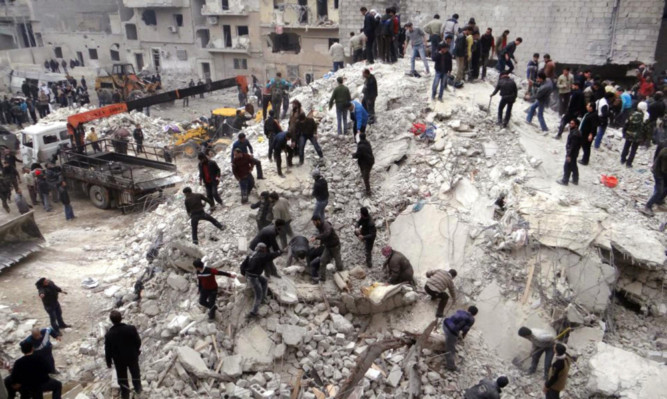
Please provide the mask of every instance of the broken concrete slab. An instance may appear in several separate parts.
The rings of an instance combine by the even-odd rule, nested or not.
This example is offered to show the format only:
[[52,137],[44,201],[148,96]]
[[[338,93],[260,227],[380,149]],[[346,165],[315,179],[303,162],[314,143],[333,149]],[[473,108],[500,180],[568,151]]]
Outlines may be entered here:
[[231,356],[226,356],[223,360],[221,371],[222,374],[228,377],[235,378],[241,376],[243,372],[242,361],[243,363],[243,355],[233,355]]
[[375,162],[374,167],[379,170],[386,170],[395,163],[403,159],[406,155],[409,149],[412,138],[409,134],[404,134],[394,139],[387,141],[376,150],[375,151]]
[[439,210],[435,204],[426,204],[419,212],[402,213],[390,226],[391,235],[389,244],[395,249],[403,253],[410,261],[413,267],[416,278],[424,277],[426,272],[430,270],[444,268],[455,268],[462,272],[473,266],[464,264],[469,235],[469,229],[468,225],[460,221],[456,215],[451,215]]
[[584,353],[588,347],[597,345],[597,343],[602,342],[604,335],[604,330],[599,327],[580,327],[575,329],[571,332],[567,343],[569,348],[576,353]]
[[302,343],[304,336],[306,333],[306,328],[294,325],[283,325],[278,328],[281,332],[284,343],[289,346],[298,346]]
[[201,258],[205,255],[203,251],[196,245],[190,242],[185,241],[181,240],[176,240],[169,243],[174,248],[187,255],[193,258]]
[[293,280],[284,275],[279,278],[271,277],[268,283],[268,289],[279,303],[286,305],[294,305],[298,303],[299,299],[296,286]]
[[346,334],[351,332],[354,330],[354,326],[343,316],[335,313],[331,313],[330,316],[333,323],[333,329],[337,332]]
[[200,378],[204,378],[209,377],[212,373],[198,352],[189,347],[183,346],[175,347],[176,354],[181,365],[189,372]]
[[[611,266],[602,263],[596,254],[591,254],[572,262],[568,262],[565,257],[560,257],[560,263],[565,266],[565,274],[569,285],[573,292],[574,297],[571,299],[576,303],[586,308],[591,312],[598,313],[604,312],[609,303],[612,292],[612,286],[616,280],[617,276],[616,270]],[[573,258],[578,256],[573,254]]]
[[174,289],[182,292],[186,292],[189,288],[189,284],[187,280],[182,276],[172,272],[167,278],[167,284]]
[[610,224],[608,228],[595,241],[595,245],[606,251],[614,250],[619,252],[627,263],[651,270],[662,270],[665,266],[666,257],[664,251],[665,249],[658,237],[658,233],[647,229],[635,223],[624,223],[616,222]]
[[387,383],[394,388],[398,387],[402,378],[403,374],[401,367],[395,364],[392,368],[387,378]]
[[244,372],[255,371],[263,371],[271,366],[274,358],[273,353],[275,344],[271,339],[266,331],[259,324],[251,324],[238,332],[234,349],[234,354],[243,356],[243,363],[242,367]]
[[667,392],[667,366],[644,358],[631,352],[600,342],[597,346],[597,353],[589,360],[590,374],[587,386],[591,394],[600,394],[625,399],[639,399],[664,397],[664,393]]
[[492,158],[497,152],[498,150],[498,144],[494,141],[490,141],[486,142],[482,142],[483,149],[485,157],[488,159]]

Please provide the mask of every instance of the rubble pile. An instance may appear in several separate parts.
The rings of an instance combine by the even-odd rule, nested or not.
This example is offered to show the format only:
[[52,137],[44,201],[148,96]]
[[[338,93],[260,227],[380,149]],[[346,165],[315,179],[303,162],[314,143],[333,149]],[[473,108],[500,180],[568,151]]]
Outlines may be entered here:
[[[639,152],[635,171],[618,168],[619,135],[612,128],[588,170],[581,166],[582,179],[579,187],[559,188],[554,182],[562,170],[564,143],[546,139],[525,122],[518,103],[509,129],[500,129],[488,104],[489,83],[468,84],[462,89],[449,89],[444,103],[427,100],[431,81],[403,75],[407,59],[395,65],[375,65],[372,71],[378,79],[377,121],[367,132],[377,160],[371,178],[373,197],[364,197],[351,136],[336,136],[336,116],[327,106],[336,79],[321,79],[291,94],[319,119],[318,138],[326,157],[322,163],[307,144],[305,166],[287,168],[287,178],[279,178],[266,156],[268,150],[261,124],[245,130],[268,178],[257,182],[258,191],[275,191],[290,201],[294,232],[309,237],[315,233],[310,221],[313,209],[311,170],[317,166],[329,183],[330,198],[327,213],[340,237],[346,271],[320,285],[312,285],[303,264],[287,265],[284,255],[275,261],[282,278],[270,278],[270,297],[255,320],[244,319],[252,304],[252,291],[241,282],[220,277],[217,319],[210,322],[199,303],[192,261],[200,256],[208,265],[237,273],[256,229],[253,210],[240,204],[240,193],[229,164],[229,150],[215,157],[222,170],[221,190],[225,208],[212,214],[228,227],[222,232],[200,222],[200,246],[190,244],[190,223],[183,208],[183,194],[176,194],[118,234],[120,248],[92,255],[124,262],[120,279],[102,283],[94,290],[109,298],[109,305],[121,310],[127,323],[136,325],[144,341],[141,363],[148,397],[331,398],[348,386],[354,398],[401,398],[412,394],[422,398],[462,398],[463,391],[483,378],[510,377],[503,398],[541,396],[540,373],[527,375],[511,361],[530,354],[528,342],[515,334],[520,326],[559,328],[565,321],[573,328],[568,340],[570,354],[579,355],[566,389],[570,397],[587,397],[591,394],[649,397],[648,384],[605,378],[617,349],[639,369],[649,363],[653,378],[664,376],[665,366],[643,357],[656,357],[665,341],[664,238],[657,233],[659,221],[641,218],[632,205],[646,199],[650,152]],[[456,268],[457,303],[448,306],[448,313],[475,303],[479,309],[475,325],[457,352],[457,373],[443,371],[443,332],[434,332],[415,355],[415,342],[434,320],[435,306],[422,291],[427,270]],[[379,248],[387,244],[406,255],[415,269],[416,287],[371,286],[386,279]],[[353,226],[360,206],[368,207],[378,229],[373,268],[368,269]],[[74,380],[99,353],[108,323],[104,320],[81,346],[75,366],[66,376]],[[96,382],[86,385],[82,397],[107,397],[114,384],[104,370],[90,370]],[[375,344],[396,344],[371,361],[358,385],[346,385]],[[361,64],[338,71],[356,98],[363,88]],[[413,122],[434,124],[436,139],[423,141],[409,132]],[[598,181],[598,170],[616,174],[622,184],[612,193]],[[162,247],[158,257],[150,265],[144,256],[160,232]],[[617,305],[616,295],[638,305],[638,314]],[[185,174],[183,184],[197,187],[198,175]],[[142,279],[144,288],[140,301],[136,301],[135,282]],[[555,127],[558,117],[547,111],[547,124]],[[161,121],[141,123],[157,131]]]

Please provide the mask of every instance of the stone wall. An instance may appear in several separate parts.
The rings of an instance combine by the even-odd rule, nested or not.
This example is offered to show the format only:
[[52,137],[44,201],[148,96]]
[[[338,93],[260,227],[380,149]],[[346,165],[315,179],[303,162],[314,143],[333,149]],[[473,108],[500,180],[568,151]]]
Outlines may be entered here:
[[431,0],[385,1],[342,0],[340,37],[346,40],[350,31],[359,30],[364,23],[359,9],[362,5],[384,13],[384,8],[395,4],[399,7],[403,23],[409,20],[422,24],[429,21],[435,13],[439,13],[443,20],[455,13],[459,14],[461,23],[466,23],[473,16],[482,31],[487,27],[492,27],[496,35],[506,29],[510,29],[512,38],[520,36],[525,40],[516,53],[521,70],[533,52],[550,53],[557,62],[571,64],[603,65],[607,63],[626,64],[635,61],[654,63],[662,15],[665,4],[663,0],[598,0],[563,2],[556,2],[545,0],[498,0],[492,4],[482,0],[451,0],[444,2]]

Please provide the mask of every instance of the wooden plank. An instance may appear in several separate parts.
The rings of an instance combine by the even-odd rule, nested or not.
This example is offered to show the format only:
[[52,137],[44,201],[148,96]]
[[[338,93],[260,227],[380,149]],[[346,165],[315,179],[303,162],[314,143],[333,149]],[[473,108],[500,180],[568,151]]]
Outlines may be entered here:
[[537,262],[533,261],[532,260],[528,276],[527,282],[521,301],[522,305],[526,303],[530,295],[530,291],[534,274],[536,263]]
[[300,369],[297,374],[297,376],[293,382],[292,385],[291,399],[298,399],[300,391],[301,385],[301,381],[304,373],[303,369]]

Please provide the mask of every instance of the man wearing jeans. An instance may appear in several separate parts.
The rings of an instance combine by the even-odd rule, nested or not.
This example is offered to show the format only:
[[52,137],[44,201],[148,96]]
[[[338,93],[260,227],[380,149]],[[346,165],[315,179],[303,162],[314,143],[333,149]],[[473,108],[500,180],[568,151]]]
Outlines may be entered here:
[[301,113],[298,118],[297,126],[297,130],[299,133],[299,165],[303,165],[305,157],[305,146],[307,141],[310,141],[320,159],[324,156],[317,140],[317,129],[318,125],[312,117],[307,117],[305,113]]
[[329,195],[328,188],[328,184],[325,178],[321,176],[321,172],[316,168],[312,173],[314,180],[312,195],[316,199],[315,207],[313,215],[318,216],[323,220],[325,219],[325,209],[328,203]]
[[539,329],[532,329],[525,327],[521,327],[518,332],[519,336],[530,341],[532,345],[531,350],[531,365],[528,373],[531,374],[536,372],[542,353],[545,357],[544,362],[544,378],[546,379],[551,362],[553,358],[553,347],[557,337],[552,333],[548,331]]
[[653,194],[643,209],[639,211],[648,216],[653,216],[652,205],[663,202],[667,193],[665,189],[665,182],[667,178],[667,147],[663,147],[658,153],[653,162],[652,169],[651,167],[655,183]]
[[464,339],[475,321],[474,317],[478,312],[477,306],[471,306],[466,310],[459,310],[453,315],[447,318],[443,322],[443,328],[446,338],[446,350],[445,354],[446,368],[449,372],[458,370],[455,364],[456,354],[456,345],[459,338]]
[[349,90],[343,83],[343,77],[339,76],[337,79],[338,85],[333,91],[329,103],[329,109],[331,109],[335,103],[336,107],[337,121],[337,129],[338,135],[347,134],[347,109],[351,99],[351,95]]
[[253,308],[246,317],[251,318],[257,317],[259,307],[266,297],[268,286],[268,282],[267,278],[263,277],[261,273],[271,274],[271,270],[275,268],[272,261],[283,253],[279,250],[270,253],[266,244],[262,242],[258,242],[255,248],[255,252],[247,257],[241,265],[241,274],[245,276],[254,293],[254,301]]
[[609,105],[609,101],[614,98],[614,93],[605,93],[603,98],[599,99],[596,103],[596,107],[598,118],[598,128],[597,133],[595,137],[594,144],[594,148],[599,149],[603,137],[605,133],[606,129],[608,125],[609,113],[610,108]]
[[185,187],[182,192],[185,196],[185,207],[187,213],[191,219],[192,240],[195,245],[198,245],[198,224],[200,220],[207,220],[220,230],[224,230],[225,226],[223,225],[204,210],[204,202],[209,203],[210,209],[214,209],[214,202],[204,195],[197,193],[193,193],[191,187]]
[[[436,92],[438,92],[438,100],[442,102],[443,93],[447,86],[448,76],[452,70],[452,57],[449,51],[449,45],[443,44],[439,46],[438,52],[434,55],[435,67],[435,73],[432,88],[432,94],[431,99],[434,100],[436,96]],[[439,92],[437,91],[439,86]]]
[[337,271],[341,271],[344,269],[344,265],[342,261],[340,240],[331,223],[322,219],[318,215],[314,215],[311,219],[319,234],[311,238],[310,241],[320,240],[321,245],[324,246],[324,251],[321,256],[317,278],[313,274],[313,282],[326,281],[326,266],[331,260],[335,260],[335,266]]
[[[499,104],[498,111],[497,124],[501,125],[505,128],[507,127],[510,120],[513,106],[518,94],[518,90],[516,84],[513,79],[511,79],[508,72],[501,73],[495,89],[490,96],[493,97],[496,93],[500,92],[501,99]],[[503,110],[506,108],[505,116],[503,121]]]
[[59,293],[68,294],[50,280],[46,278],[42,277],[35,284],[38,291],[38,296],[42,299],[43,305],[50,319],[51,326],[56,333],[60,334],[60,329],[70,327],[63,320],[61,307],[58,300]]
[[206,267],[201,259],[197,258],[193,263],[198,281],[199,300],[199,304],[208,309],[208,316],[210,320],[214,320],[217,307],[216,302],[218,289],[218,285],[215,276],[220,275],[232,278],[236,277],[235,273],[230,273],[213,268]]
[[443,27],[443,23],[440,19],[439,14],[435,14],[434,19],[425,25],[423,29],[425,33],[429,35],[429,40],[431,47],[431,57],[435,62],[435,56],[438,50],[438,47],[442,39],[441,33]]
[[550,95],[553,90],[553,85],[551,81],[547,79],[545,73],[539,71],[536,83],[539,87],[535,95],[531,99],[533,102],[528,111],[527,122],[531,123],[537,109],[537,115],[542,132],[549,132],[543,116],[545,106],[548,104]]
[[426,35],[423,30],[418,27],[416,29],[410,21],[405,25],[406,33],[406,41],[404,45],[404,52],[407,47],[408,43],[411,43],[413,48],[411,60],[411,72],[412,74],[416,73],[415,64],[415,59],[417,55],[419,55],[424,64],[425,72],[428,76],[429,70],[428,61],[426,57],[425,48],[424,44],[426,39]]
[[128,369],[129,369],[135,394],[135,398],[141,394],[142,390],[139,362],[139,356],[141,353],[141,339],[137,331],[136,327],[121,322],[123,317],[120,312],[116,310],[112,310],[110,314],[110,319],[113,324],[105,336],[105,356],[107,367],[111,368],[112,364],[115,366],[117,379],[121,392],[121,399],[130,399],[130,389],[128,377]]

